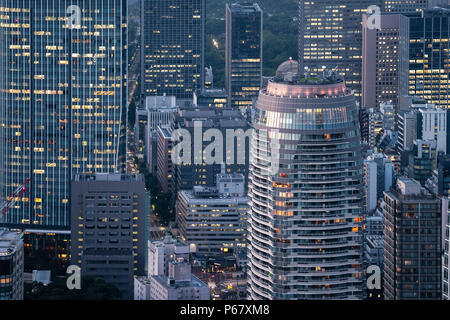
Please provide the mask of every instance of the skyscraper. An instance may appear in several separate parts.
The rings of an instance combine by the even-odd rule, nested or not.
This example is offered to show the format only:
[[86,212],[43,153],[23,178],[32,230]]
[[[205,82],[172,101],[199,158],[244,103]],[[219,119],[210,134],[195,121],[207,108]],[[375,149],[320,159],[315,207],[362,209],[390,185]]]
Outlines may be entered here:
[[126,149],[127,35],[127,0],[45,0],[29,1],[1,0],[2,20],[0,27],[0,68],[2,76],[0,98],[0,201],[30,177],[29,190],[5,216],[6,225],[28,229],[51,230],[70,230],[70,181],[74,174],[81,172],[120,172],[125,166]]
[[[255,118],[250,161],[249,193],[248,262],[248,294],[251,299],[361,299],[363,295],[363,241],[362,236],[363,208],[362,161],[358,111],[354,96],[346,87],[344,82],[331,76],[323,79],[298,77],[298,63],[288,61],[279,66],[276,77],[259,94]],[[272,170],[271,164],[279,162],[279,170]]]
[[230,104],[232,108],[244,110],[252,107],[253,103],[253,98],[257,98],[261,85],[262,78],[263,22],[263,16],[262,11],[256,2],[255,4],[227,4],[226,9],[226,87],[229,97]]
[[383,0],[383,11],[389,13],[405,13],[416,12],[426,8],[430,5],[437,4],[443,0]]
[[434,8],[432,9],[427,9],[422,12],[407,15],[410,19],[409,42],[409,74],[407,91],[410,96],[417,96],[425,99],[427,103],[431,103],[444,108],[450,107],[450,83],[448,77],[449,73],[450,45],[448,40],[450,36],[450,9],[446,8]]
[[0,300],[23,300],[24,294],[24,252],[23,233],[19,232],[9,231],[8,229],[0,228]]
[[[380,104],[387,102],[392,103],[396,112],[398,111],[398,98],[400,94],[407,94],[407,90],[408,68],[408,46],[409,22],[408,18],[400,14],[384,14],[380,16],[380,29],[372,28],[367,23],[368,19],[364,19],[363,28],[363,45],[362,50],[363,54],[362,63],[363,61],[362,92],[362,106],[366,108],[380,108]],[[402,87],[403,92],[399,92]]]
[[441,217],[440,200],[423,189],[418,182],[407,178],[399,178],[396,187],[384,193],[384,204],[383,208],[385,245],[384,250],[384,296],[386,300],[425,299],[441,299],[441,293]]
[[72,222],[71,235],[71,264],[80,266],[82,276],[100,277],[112,284],[122,291],[122,298],[132,299],[133,293],[134,276],[141,276],[145,274],[145,258],[146,246],[145,231],[146,203],[145,184],[143,175],[127,174],[81,174],[75,176],[72,185],[71,218]]
[[336,68],[339,77],[344,79],[347,88],[354,90],[357,99],[361,94],[362,58],[362,14],[367,12],[369,6],[375,5],[381,8],[382,0],[348,0],[343,1],[327,0],[319,0],[311,1],[299,0],[299,60],[301,72],[306,67],[311,75],[321,75],[324,66],[328,70]]
[[192,100],[194,90],[203,87],[205,70],[204,61],[205,33],[204,29],[205,19],[205,0],[142,0],[141,36],[141,81],[143,95],[155,95],[160,96],[164,94],[174,96],[178,99]]

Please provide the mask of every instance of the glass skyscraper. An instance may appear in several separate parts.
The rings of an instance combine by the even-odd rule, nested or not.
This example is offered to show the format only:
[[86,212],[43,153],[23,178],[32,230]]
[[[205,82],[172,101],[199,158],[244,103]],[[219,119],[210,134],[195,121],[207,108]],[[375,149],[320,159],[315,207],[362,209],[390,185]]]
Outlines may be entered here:
[[[365,280],[363,269],[363,195],[362,174],[363,166],[357,105],[353,94],[346,87],[344,82],[331,77],[321,79],[300,77],[297,73],[298,66],[296,62],[288,61],[280,66],[275,77],[259,95],[256,111],[250,156],[249,196],[250,200],[248,239],[248,294],[250,299],[296,300],[301,299],[362,299]],[[273,172],[273,164],[278,162],[279,169]]]
[[299,58],[301,73],[306,66],[310,75],[320,75],[324,65],[328,70],[336,68],[340,78],[344,79],[347,87],[355,91],[355,95],[358,99],[361,94],[362,64],[362,14],[367,12],[369,6],[377,5],[381,11],[382,0],[347,0],[343,1],[329,0],[319,0],[311,1],[299,0]]
[[417,96],[425,99],[427,103],[431,103],[447,109],[450,105],[450,88],[449,84],[450,54],[450,10],[447,8],[434,8],[432,9],[427,9],[422,12],[408,15],[410,19],[409,26],[409,77],[408,86],[406,89],[410,96]]
[[245,110],[252,107],[253,99],[257,97],[261,86],[262,72],[262,62],[263,20],[262,11],[256,2],[255,4],[227,4],[226,9],[226,87],[228,94],[231,107],[237,109]]
[[195,89],[203,88],[203,80],[205,71],[204,64],[204,50],[205,0],[142,0],[141,35],[141,83],[143,95],[154,95],[161,96],[165,94],[169,96],[175,96],[179,99],[191,100]]
[[75,174],[85,172],[117,172],[125,169],[126,147],[127,48],[127,0],[0,0],[0,68],[1,72],[0,107],[0,201],[4,201],[9,194],[30,177],[29,189],[4,218],[6,225],[29,229],[50,230],[70,230],[70,181]]

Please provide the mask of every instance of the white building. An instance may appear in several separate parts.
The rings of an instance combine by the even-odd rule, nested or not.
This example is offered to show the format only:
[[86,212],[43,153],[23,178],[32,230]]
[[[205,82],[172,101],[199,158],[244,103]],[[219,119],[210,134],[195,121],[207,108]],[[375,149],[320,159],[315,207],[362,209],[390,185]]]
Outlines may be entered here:
[[428,107],[419,109],[419,119],[422,129],[422,136],[418,138],[420,138],[423,140],[435,140],[437,145],[436,146],[438,152],[446,152],[447,148],[447,139],[446,141],[447,133],[447,111],[441,108],[435,108],[434,105],[428,105]]
[[0,228],[0,300],[23,300],[24,292],[24,257],[23,234],[22,232],[15,232]]
[[217,177],[217,188],[195,186],[193,190],[184,190],[179,192],[176,207],[176,219],[181,235],[188,244],[195,246],[197,252],[203,254],[211,254],[232,253],[238,248],[245,247],[246,239],[246,222],[248,207],[248,198],[245,194],[244,189],[244,176],[241,174],[236,174],[226,175],[222,174]]
[[163,277],[169,275],[169,262],[175,259],[183,259],[187,262],[189,260],[190,250],[189,246],[178,239],[175,239],[168,235],[162,241],[148,241],[148,275],[143,277],[136,277],[134,280],[134,300],[150,300],[151,286],[151,280],[152,276],[159,276]]
[[175,239],[170,236],[166,236],[162,241],[148,241],[148,276],[168,275],[169,267],[169,261],[175,258],[182,258],[189,259],[190,250],[189,246],[178,239]]
[[150,279],[151,285],[150,294],[151,300],[210,300],[210,290],[208,286],[191,273],[191,267],[188,262],[181,258],[182,259],[176,259],[169,262],[169,276],[152,276]]
[[150,279],[146,276],[142,276],[140,277],[136,277],[134,280],[134,300],[150,300],[150,283],[151,283]]

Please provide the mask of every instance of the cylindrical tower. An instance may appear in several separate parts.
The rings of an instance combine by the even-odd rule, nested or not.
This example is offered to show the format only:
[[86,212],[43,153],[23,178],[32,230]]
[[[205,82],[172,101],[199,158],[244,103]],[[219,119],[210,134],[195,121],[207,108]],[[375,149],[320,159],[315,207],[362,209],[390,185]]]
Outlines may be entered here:
[[345,83],[332,77],[321,79],[299,77],[297,62],[287,61],[280,66],[274,79],[260,92],[255,116],[250,158],[249,195],[250,199],[248,261],[248,299],[361,299],[363,295],[363,261],[362,162],[360,135],[357,106],[353,94],[345,87]]

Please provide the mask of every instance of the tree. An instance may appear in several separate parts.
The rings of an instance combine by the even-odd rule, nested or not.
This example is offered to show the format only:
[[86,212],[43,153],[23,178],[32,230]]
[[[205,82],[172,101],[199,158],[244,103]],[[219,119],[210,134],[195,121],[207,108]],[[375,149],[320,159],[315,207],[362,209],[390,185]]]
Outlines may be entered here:
[[108,283],[103,279],[86,276],[81,279],[81,290],[68,290],[66,283],[66,277],[55,277],[48,286],[35,282],[25,285],[25,300],[116,300],[121,299],[122,295],[121,291],[113,285]]

